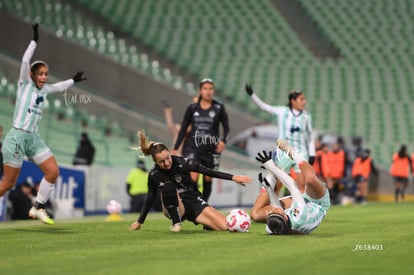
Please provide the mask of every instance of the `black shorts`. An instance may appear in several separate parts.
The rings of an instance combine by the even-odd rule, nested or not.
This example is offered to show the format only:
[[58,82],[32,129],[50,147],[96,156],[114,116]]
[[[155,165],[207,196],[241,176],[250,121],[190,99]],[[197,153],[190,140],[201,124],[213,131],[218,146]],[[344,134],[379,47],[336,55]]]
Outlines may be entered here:
[[408,182],[408,178],[404,177],[393,177],[395,183],[400,183],[407,184]]
[[197,225],[196,219],[201,213],[205,208],[209,206],[210,205],[199,196],[198,197],[182,199],[182,200],[185,210],[184,216],[182,218],[183,220],[186,219],[193,222],[193,223]]
[[208,152],[196,152],[192,151],[183,156],[188,159],[192,159],[196,160],[201,164],[206,167],[211,169],[218,170],[220,162],[220,154]]

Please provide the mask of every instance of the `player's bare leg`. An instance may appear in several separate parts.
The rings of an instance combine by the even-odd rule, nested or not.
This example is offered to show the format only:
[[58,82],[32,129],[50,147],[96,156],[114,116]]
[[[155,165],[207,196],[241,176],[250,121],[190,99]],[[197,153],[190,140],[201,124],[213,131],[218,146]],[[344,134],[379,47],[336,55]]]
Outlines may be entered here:
[[0,182],[0,197],[1,197],[9,190],[14,187],[19,176],[21,169],[22,168],[17,168],[6,165],[3,165],[4,169],[4,174],[3,178]]

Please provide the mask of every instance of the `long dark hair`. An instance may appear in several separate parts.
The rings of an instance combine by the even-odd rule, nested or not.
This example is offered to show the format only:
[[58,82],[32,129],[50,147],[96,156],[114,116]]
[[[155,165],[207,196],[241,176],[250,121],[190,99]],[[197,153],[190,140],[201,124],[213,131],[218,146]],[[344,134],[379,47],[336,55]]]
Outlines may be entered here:
[[299,96],[303,94],[303,92],[299,90],[292,90],[289,94],[288,101],[289,99],[288,106],[291,110],[292,106],[291,100],[292,102],[292,100],[296,100]]
[[406,145],[402,145],[399,150],[398,155],[400,158],[403,158],[407,156],[407,149]]

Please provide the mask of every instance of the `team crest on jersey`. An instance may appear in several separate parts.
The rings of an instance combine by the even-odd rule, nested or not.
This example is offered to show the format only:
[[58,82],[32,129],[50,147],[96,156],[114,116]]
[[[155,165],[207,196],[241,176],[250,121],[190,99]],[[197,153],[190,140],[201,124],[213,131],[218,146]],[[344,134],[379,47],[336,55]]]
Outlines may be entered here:
[[174,178],[177,183],[181,183],[182,181],[182,176],[178,174],[174,176]]
[[215,111],[210,111],[209,113],[209,117],[213,118],[213,116],[214,118],[216,114]]

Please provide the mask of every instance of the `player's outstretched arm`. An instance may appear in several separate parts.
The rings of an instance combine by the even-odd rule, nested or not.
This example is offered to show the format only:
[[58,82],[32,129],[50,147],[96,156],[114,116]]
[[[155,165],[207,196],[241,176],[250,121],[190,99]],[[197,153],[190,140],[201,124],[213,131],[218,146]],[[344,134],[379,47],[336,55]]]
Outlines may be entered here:
[[30,75],[30,62],[36,48],[39,37],[38,30],[38,25],[39,24],[35,23],[32,25],[33,33],[33,38],[31,42],[29,44],[23,55],[21,63],[19,78],[19,83],[21,83],[24,81],[29,81],[31,80]]
[[250,84],[246,84],[245,89],[246,93],[250,96],[255,104],[261,109],[265,111],[270,113],[275,114],[275,110],[274,109],[271,105],[267,104],[264,102],[255,94],[253,89],[251,85]]
[[80,70],[77,72],[76,72],[74,76],[70,79],[63,81],[58,82],[47,86],[46,91],[48,93],[62,92],[71,87],[74,83],[78,83],[87,79],[83,76],[84,72]]
[[38,28],[38,25],[39,24],[35,23],[32,25],[33,31],[33,39],[31,39],[37,43],[39,38]]

